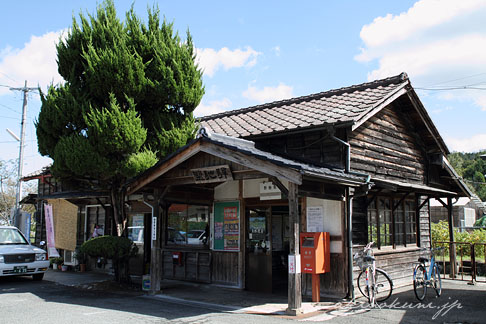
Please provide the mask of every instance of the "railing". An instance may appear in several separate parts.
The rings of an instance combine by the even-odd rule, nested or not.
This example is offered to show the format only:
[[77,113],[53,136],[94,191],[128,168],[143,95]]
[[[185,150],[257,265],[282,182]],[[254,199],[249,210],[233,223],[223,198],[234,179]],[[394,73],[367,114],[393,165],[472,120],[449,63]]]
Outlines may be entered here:
[[[436,255],[436,263],[441,264],[443,279],[448,273],[450,279],[469,281],[472,283],[477,282],[486,282],[486,243],[449,242],[435,242],[434,247],[442,246],[447,248],[442,250],[441,254]],[[455,265],[452,261],[455,260]]]

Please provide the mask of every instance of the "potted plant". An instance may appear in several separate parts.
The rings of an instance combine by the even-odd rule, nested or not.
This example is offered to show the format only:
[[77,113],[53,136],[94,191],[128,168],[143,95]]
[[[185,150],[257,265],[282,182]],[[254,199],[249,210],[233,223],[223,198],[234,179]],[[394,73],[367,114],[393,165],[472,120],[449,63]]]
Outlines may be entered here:
[[51,267],[52,265],[52,269],[55,269],[53,270],[57,269],[57,265],[56,260],[58,258],[49,258],[50,264]]
[[76,249],[74,257],[75,257],[79,265],[79,268],[80,272],[84,272],[86,271],[86,267],[88,256],[86,252],[81,248],[77,248],[79,249]]
[[62,270],[63,263],[64,261],[63,257],[59,257],[55,258],[55,261],[54,261],[57,265],[58,270]]

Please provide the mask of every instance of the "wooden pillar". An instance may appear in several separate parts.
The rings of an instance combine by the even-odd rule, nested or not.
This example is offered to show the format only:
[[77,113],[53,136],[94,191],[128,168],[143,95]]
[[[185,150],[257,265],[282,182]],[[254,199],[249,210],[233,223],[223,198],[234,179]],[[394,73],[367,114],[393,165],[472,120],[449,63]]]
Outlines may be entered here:
[[240,215],[239,213],[240,221],[240,250],[238,254],[238,280],[239,282],[238,287],[244,289],[245,287],[245,270],[246,264],[245,266],[246,246],[246,210],[245,203],[243,195],[244,186],[243,180],[239,180],[239,187]]
[[455,278],[457,272],[456,265],[456,250],[454,242],[454,232],[453,225],[454,227],[453,213],[452,198],[448,196],[447,201],[447,210],[448,216],[449,230],[450,250],[450,252],[449,250],[451,270],[450,274],[452,278]]
[[[300,223],[298,209],[298,185],[289,181],[289,191],[288,195],[289,207],[289,222],[291,233],[290,244],[289,267],[288,294],[288,307],[286,311],[288,315],[297,315],[302,314],[301,276],[300,261],[299,236],[300,234]],[[290,269],[291,260],[293,261],[294,269]]]
[[154,193],[154,200],[149,202],[152,207],[151,249],[150,276],[150,293],[154,294],[160,291],[161,275],[162,274],[161,270],[161,242],[162,244],[161,235],[161,230],[162,226],[161,221],[164,217],[161,217],[161,210],[160,205],[161,195],[160,190],[156,189]]

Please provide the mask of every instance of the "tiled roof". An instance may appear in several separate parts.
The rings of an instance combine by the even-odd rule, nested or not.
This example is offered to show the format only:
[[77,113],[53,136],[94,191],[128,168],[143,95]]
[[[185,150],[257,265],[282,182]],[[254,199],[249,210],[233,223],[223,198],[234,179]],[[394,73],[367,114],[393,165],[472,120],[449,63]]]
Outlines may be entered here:
[[369,112],[376,108],[407,84],[409,84],[408,76],[403,73],[394,77],[309,95],[226,112],[200,118],[201,126],[212,132],[235,137],[246,137],[305,128],[326,124],[351,123],[356,122]]

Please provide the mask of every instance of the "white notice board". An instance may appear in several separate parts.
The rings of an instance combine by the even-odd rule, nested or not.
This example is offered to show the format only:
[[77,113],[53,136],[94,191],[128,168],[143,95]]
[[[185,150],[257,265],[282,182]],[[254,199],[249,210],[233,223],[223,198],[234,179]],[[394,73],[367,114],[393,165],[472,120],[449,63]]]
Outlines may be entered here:
[[317,207],[307,207],[306,213],[307,217],[307,232],[324,232],[324,220],[323,207],[319,206],[315,206]]

